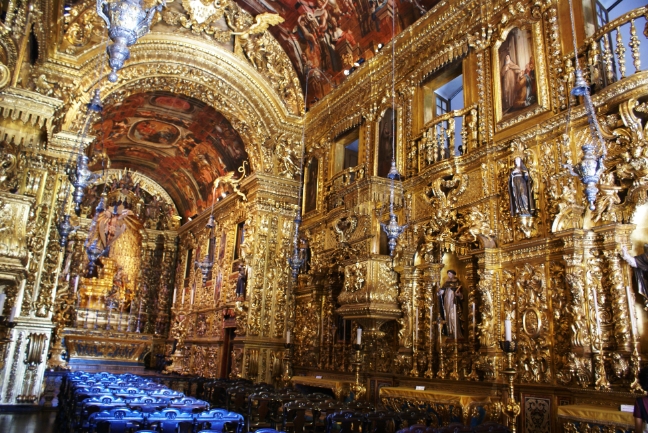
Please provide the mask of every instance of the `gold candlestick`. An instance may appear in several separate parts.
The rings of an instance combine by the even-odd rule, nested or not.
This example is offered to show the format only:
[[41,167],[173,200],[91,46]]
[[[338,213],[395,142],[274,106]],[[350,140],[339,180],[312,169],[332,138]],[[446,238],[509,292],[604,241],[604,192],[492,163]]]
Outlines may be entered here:
[[440,314],[437,319],[437,325],[439,349],[439,367],[437,373],[437,378],[444,379],[446,378],[447,374],[443,349],[442,338],[442,328],[443,322],[441,319]]
[[362,399],[366,393],[366,388],[362,382],[361,371],[362,362],[362,358],[363,344],[353,344],[353,348],[355,349],[356,353],[356,357],[353,363],[355,371],[355,383],[350,386],[350,390],[354,393],[354,400],[358,401]]
[[291,351],[293,344],[291,343],[285,343],[284,346],[285,350],[284,351],[284,355],[282,364],[283,370],[281,375],[280,380],[284,387],[290,386],[290,382],[293,376],[291,361]]
[[502,372],[506,377],[508,384],[509,391],[507,400],[505,405],[503,405],[502,410],[503,414],[507,417],[509,426],[512,433],[516,433],[516,419],[520,412],[520,404],[515,400],[514,387],[513,383],[517,373],[514,367],[513,356],[517,348],[517,341],[500,341],[500,346],[505,353],[507,358],[507,368],[502,371]]
[[453,342],[454,352],[452,358],[453,365],[453,369],[449,376],[449,378],[455,380],[459,380],[459,370],[458,365],[459,361],[458,348],[458,339],[456,338],[456,334],[455,332],[454,344]]

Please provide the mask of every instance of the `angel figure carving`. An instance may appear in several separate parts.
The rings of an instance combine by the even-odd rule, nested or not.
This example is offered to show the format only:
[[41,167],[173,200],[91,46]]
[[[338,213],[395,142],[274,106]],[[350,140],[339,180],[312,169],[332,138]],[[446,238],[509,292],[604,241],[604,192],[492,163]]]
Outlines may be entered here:
[[271,26],[282,23],[285,20],[279,15],[265,12],[259,14],[254,18],[255,22],[246,27],[248,21],[239,8],[225,13],[225,17],[228,27],[232,30],[231,34],[235,36],[234,53],[249,60],[258,70],[261,65],[257,64],[257,60],[259,48],[262,48],[253,35],[262,34]]
[[214,192],[220,184],[229,184],[233,189],[235,193],[242,197],[243,201],[247,201],[247,197],[246,194],[240,191],[238,186],[241,181],[246,175],[245,166],[248,161],[244,161],[242,166],[238,168],[238,172],[243,174],[240,178],[234,179],[235,173],[234,171],[229,172],[225,175],[218,177],[214,182]]
[[138,230],[138,221],[133,211],[124,207],[123,204],[115,204],[97,215],[96,220],[92,225],[90,231],[86,244],[91,246],[96,240],[98,248],[104,253],[101,255],[108,256],[110,247],[129,227]]

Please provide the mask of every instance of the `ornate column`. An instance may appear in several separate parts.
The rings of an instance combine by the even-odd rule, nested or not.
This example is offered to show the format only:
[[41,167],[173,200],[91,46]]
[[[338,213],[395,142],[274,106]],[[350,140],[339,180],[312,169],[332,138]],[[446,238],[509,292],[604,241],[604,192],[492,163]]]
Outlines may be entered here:
[[557,237],[563,240],[563,258],[565,262],[565,282],[567,290],[567,306],[564,311],[565,319],[571,321],[569,333],[569,351],[557,367],[557,380],[564,385],[575,384],[584,388],[588,386],[593,376],[590,356],[591,352],[591,341],[589,321],[590,299],[586,278],[585,265],[589,257],[589,251],[594,245],[594,233],[588,232],[581,229],[568,229],[555,234]]

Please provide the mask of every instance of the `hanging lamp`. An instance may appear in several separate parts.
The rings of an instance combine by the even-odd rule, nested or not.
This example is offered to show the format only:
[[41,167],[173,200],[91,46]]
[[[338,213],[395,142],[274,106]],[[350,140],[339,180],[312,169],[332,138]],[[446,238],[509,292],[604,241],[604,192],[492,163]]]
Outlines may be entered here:
[[[572,0],[569,0],[569,5],[571,28],[574,48],[575,66],[575,79],[574,86],[571,90],[571,94],[576,97],[582,97],[586,115],[588,121],[592,141],[588,142],[581,146],[583,154],[582,160],[574,167],[570,164],[565,165],[571,175],[579,177],[585,188],[584,192],[589,205],[589,210],[595,210],[595,203],[597,198],[598,190],[597,185],[600,180],[600,176],[605,169],[604,160],[607,154],[607,149],[601,131],[591,98],[590,89],[579,63]],[[567,122],[567,127],[569,127],[569,111],[571,107],[568,111]]]

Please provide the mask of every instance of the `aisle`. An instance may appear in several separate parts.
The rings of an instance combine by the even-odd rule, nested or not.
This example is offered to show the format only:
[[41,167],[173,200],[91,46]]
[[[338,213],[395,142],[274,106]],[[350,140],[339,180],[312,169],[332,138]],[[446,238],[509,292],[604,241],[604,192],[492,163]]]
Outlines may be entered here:
[[56,411],[40,411],[38,412],[0,413],[0,432],[5,433],[55,433],[54,428],[54,424],[56,417]]

